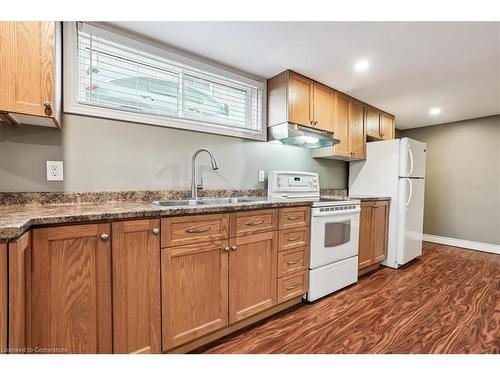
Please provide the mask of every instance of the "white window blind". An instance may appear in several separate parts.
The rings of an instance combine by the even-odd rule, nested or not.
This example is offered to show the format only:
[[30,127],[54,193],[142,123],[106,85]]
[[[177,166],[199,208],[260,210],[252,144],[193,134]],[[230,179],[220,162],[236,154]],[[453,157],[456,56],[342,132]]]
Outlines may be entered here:
[[[102,33],[95,32],[96,28],[80,24],[76,27],[77,83],[76,106],[82,111],[95,109],[97,114],[126,120],[129,112],[131,121],[142,122],[256,139],[265,139],[262,115],[264,83],[239,76],[231,72],[226,72],[218,68],[201,70],[198,66],[207,67],[207,63],[186,64],[186,57],[180,56],[176,61],[176,55],[169,51],[163,54],[161,49],[131,39],[129,44],[126,37],[113,38],[108,30]],[[216,75],[209,70],[216,70]]]

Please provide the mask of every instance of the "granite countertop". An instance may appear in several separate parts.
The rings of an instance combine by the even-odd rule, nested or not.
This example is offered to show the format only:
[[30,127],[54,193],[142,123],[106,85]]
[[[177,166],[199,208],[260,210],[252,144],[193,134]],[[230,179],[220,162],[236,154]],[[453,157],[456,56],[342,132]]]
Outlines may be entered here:
[[302,200],[286,201],[270,199],[263,197],[255,197],[253,201],[245,202],[218,204],[206,204],[198,206],[179,206],[161,207],[148,202],[134,202],[114,201],[94,203],[81,203],[6,205],[0,205],[0,241],[8,240],[18,236],[33,226],[38,225],[73,223],[92,221],[98,221],[117,220],[133,218],[143,218],[227,212],[246,210],[305,205],[310,205],[312,201]]

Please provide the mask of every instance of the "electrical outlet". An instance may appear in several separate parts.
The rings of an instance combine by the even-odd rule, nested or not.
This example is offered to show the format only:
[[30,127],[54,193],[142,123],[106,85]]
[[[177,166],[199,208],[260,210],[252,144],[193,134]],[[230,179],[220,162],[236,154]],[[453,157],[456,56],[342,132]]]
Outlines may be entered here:
[[258,181],[260,182],[264,182],[265,180],[265,171],[263,170],[259,170],[258,173]]
[[63,181],[63,161],[47,161],[46,164],[47,181]]

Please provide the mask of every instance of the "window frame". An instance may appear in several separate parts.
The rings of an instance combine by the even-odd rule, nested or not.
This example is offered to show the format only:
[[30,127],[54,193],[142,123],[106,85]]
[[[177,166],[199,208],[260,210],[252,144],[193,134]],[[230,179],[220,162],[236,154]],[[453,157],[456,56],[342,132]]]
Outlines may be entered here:
[[90,23],[82,24],[87,30],[91,30],[93,34],[118,43],[173,61],[177,64],[182,65],[191,71],[196,71],[216,82],[226,83],[230,81],[234,82],[235,87],[253,86],[261,90],[261,104],[260,129],[254,130],[216,124],[209,121],[202,121],[194,119],[186,119],[172,116],[149,114],[83,104],[79,102],[78,93],[79,86],[78,65],[78,22],[63,22],[63,60],[64,64],[63,75],[63,105],[64,113],[109,119],[146,125],[159,126],[219,135],[263,141],[267,141],[266,105],[267,101],[266,97],[267,91],[265,80],[257,80],[191,57],[134,36],[124,34],[120,31],[104,26],[95,26]]

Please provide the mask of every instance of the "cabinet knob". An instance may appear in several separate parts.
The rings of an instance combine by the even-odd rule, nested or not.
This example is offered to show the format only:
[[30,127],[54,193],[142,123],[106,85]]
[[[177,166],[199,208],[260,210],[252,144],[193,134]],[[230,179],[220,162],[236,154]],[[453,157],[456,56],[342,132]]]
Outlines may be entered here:
[[236,251],[237,250],[237,246],[236,245],[232,245],[231,248],[232,251]]
[[48,102],[44,102],[43,104],[45,108],[44,113],[45,111],[45,115],[50,116],[52,115],[52,103],[47,101]]
[[158,235],[160,233],[160,229],[158,228],[153,228],[152,230],[153,234]]
[[228,246],[226,246],[225,248],[224,246],[224,251],[228,252],[232,249]]
[[109,239],[109,234],[107,233],[101,233],[100,236],[101,240],[106,241]]

